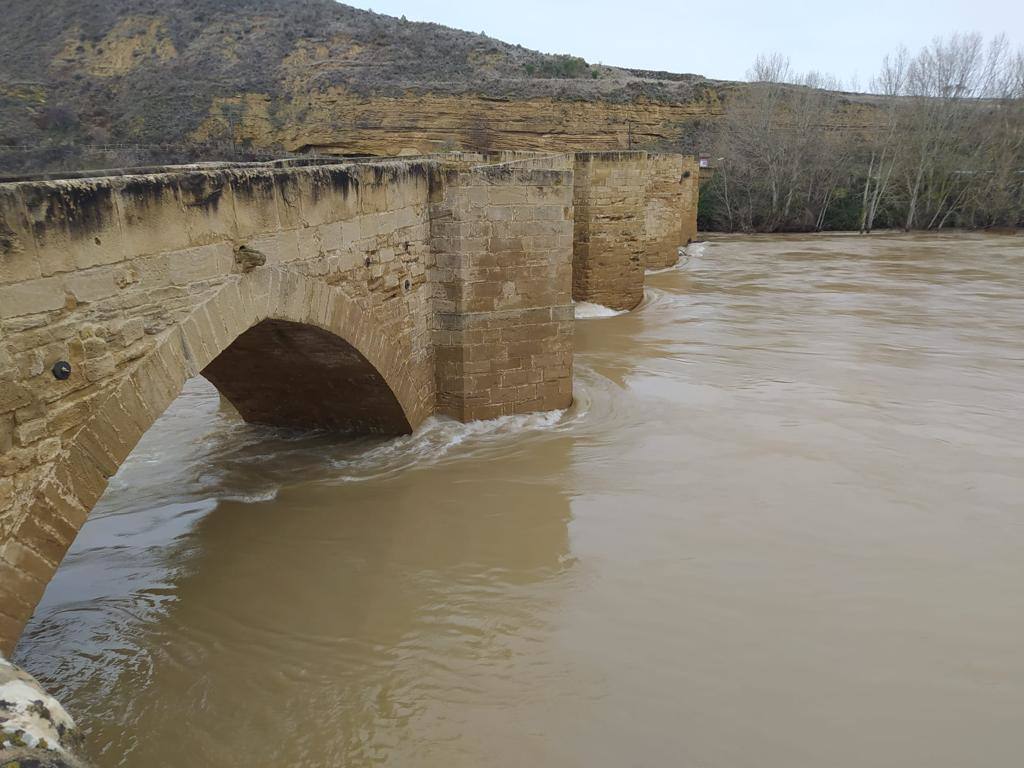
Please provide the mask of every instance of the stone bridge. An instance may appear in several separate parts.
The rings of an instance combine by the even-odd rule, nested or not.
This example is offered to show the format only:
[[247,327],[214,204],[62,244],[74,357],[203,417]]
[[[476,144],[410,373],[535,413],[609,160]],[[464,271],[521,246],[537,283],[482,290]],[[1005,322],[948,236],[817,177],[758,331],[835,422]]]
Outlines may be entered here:
[[554,155],[537,153],[456,154],[389,160],[189,166],[73,179],[0,183],[0,651],[9,654],[62,558],[114,472],[191,376],[204,375],[249,422],[389,435],[410,432],[432,413],[465,420],[568,407],[572,399],[574,298],[628,310],[642,299],[644,269],[675,263],[678,247],[695,236],[697,166],[691,157],[622,152]]

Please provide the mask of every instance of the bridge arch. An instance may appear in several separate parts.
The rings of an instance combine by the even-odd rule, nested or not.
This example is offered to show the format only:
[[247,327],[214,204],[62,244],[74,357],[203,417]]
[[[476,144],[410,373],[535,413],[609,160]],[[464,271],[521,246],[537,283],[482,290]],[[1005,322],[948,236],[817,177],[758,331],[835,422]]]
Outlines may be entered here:
[[[12,617],[22,625],[29,619],[53,574],[111,478],[150,426],[176,398],[187,380],[200,374],[209,379],[248,421],[290,427],[322,427],[354,433],[401,434],[410,432],[428,416],[434,404],[417,391],[405,340],[389,338],[367,313],[337,287],[299,273],[269,267],[256,270],[226,284],[162,336],[158,344],[125,374],[69,440],[26,504],[11,534],[0,547],[5,593],[17,595],[18,616]],[[0,632],[0,653],[12,651],[21,626],[16,633]]]
[[[336,164],[304,161],[231,166],[192,166],[82,178],[0,184],[0,653],[9,653],[86,517],[129,452],[192,376],[206,375],[250,421],[384,433],[409,431],[434,411],[464,421],[563,408],[572,402],[574,162],[572,155],[500,153]],[[618,176],[642,176],[639,167],[619,170]]]

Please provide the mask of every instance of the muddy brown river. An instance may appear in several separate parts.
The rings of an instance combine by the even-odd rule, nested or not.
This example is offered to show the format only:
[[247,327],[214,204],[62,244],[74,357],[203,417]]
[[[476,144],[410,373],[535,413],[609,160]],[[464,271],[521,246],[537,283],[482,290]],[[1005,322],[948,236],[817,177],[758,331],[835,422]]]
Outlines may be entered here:
[[576,404],[567,412],[464,425],[434,419],[409,438],[354,443],[246,426],[221,405],[211,385],[195,380],[138,446],[87,523],[19,645],[16,658],[61,698],[85,730],[97,766],[635,766],[703,768],[1009,767],[1024,764],[1024,237],[878,235],[717,239],[692,249],[679,267],[649,277],[645,301],[634,313],[608,317],[591,306],[577,325]]

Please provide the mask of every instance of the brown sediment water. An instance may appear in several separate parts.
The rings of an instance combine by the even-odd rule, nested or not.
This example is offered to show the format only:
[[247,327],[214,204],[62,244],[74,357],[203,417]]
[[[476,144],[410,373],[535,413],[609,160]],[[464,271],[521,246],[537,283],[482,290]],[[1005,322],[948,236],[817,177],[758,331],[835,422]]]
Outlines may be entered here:
[[435,419],[406,439],[354,442],[246,426],[202,380],[193,382],[138,446],[87,523],[22,640],[15,657],[57,694],[85,730],[97,766],[687,766],[713,768],[1017,765],[1024,759],[1024,243],[1020,236],[724,237],[692,249],[680,267],[649,276],[645,301],[634,313],[577,322],[576,403],[569,412],[462,425]]

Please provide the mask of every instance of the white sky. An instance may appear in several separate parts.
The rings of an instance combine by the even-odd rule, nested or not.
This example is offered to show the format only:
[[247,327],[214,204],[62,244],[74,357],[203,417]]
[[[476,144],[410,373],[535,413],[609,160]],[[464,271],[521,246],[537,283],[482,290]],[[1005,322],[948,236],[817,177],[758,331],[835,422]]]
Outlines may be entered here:
[[937,35],[975,31],[991,36],[1005,31],[1015,47],[1024,46],[1024,0],[819,0],[815,3],[795,0],[710,0],[699,3],[662,0],[364,0],[348,0],[347,4],[417,21],[432,21],[552,53],[571,53],[594,63],[703,74],[712,78],[743,79],[756,54],[777,51],[789,56],[795,69],[802,71],[813,69],[838,76],[848,85],[854,76],[865,87],[885,54],[904,42],[913,52]]

